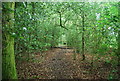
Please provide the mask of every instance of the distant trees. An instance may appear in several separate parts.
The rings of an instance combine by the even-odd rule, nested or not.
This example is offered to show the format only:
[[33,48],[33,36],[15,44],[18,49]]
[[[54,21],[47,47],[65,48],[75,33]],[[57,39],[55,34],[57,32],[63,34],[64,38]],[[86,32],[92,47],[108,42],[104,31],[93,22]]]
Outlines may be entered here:
[[[73,15],[69,17],[71,17],[68,21],[72,23],[72,26],[68,25],[69,27],[68,33],[71,35],[67,35],[68,41],[68,45],[73,46],[78,48],[80,53],[83,54],[83,47],[85,50],[85,52],[94,53],[102,54],[105,55],[106,53],[111,47],[115,49],[117,48],[117,43],[116,38],[117,36],[116,31],[117,27],[116,22],[112,21],[112,17],[116,15],[118,11],[117,10],[117,6],[116,8],[117,3],[85,3],[85,7],[81,5],[83,5],[83,3],[74,3],[70,5],[71,9],[71,12],[70,10],[66,12],[72,13],[70,14]],[[99,18],[98,20],[98,16],[95,15],[98,14],[99,14]],[[82,39],[82,40],[80,39],[81,37]],[[71,42],[75,41],[74,42],[74,43]],[[76,9],[73,8],[75,7]],[[79,5],[79,9],[78,7]],[[77,28],[77,32],[76,30]],[[74,34],[74,38],[73,36]],[[76,40],[76,44],[75,42]],[[81,43],[83,44],[80,44]]]

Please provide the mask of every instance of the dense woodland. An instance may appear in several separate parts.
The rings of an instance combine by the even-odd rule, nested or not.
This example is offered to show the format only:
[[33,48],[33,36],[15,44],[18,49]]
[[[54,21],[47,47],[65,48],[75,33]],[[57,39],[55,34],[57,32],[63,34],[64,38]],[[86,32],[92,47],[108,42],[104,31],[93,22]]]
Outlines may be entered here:
[[[3,79],[17,79],[24,78],[42,79],[38,73],[39,77],[36,76],[38,75],[33,74],[36,69],[36,72],[39,67],[39,71],[41,66],[40,65],[36,67],[32,64],[35,69],[31,73],[30,77],[27,77],[24,73],[30,73],[30,71],[28,71],[27,72],[28,68],[30,65],[26,66],[25,65],[25,64],[32,63],[37,63],[37,60],[40,60],[39,64],[40,64],[45,61],[45,57],[52,58],[56,55],[62,55],[58,58],[62,58],[60,60],[56,61],[56,63],[60,63],[64,65],[63,61],[62,63],[65,53],[67,58],[63,60],[69,61],[67,59],[68,59],[75,62],[70,65],[72,68],[72,65],[79,63],[78,66],[81,65],[82,68],[82,63],[88,63],[85,65],[90,65],[89,68],[93,69],[89,71],[88,76],[92,74],[99,75],[100,70],[99,72],[98,70],[105,67],[109,68],[110,66],[109,72],[107,73],[105,78],[96,78],[97,79],[119,79],[120,69],[119,70],[120,64],[120,2],[3,2],[2,5],[2,75]],[[99,64],[98,61],[100,61],[100,65],[104,64],[106,66],[100,68],[95,64]],[[58,52],[54,52],[54,55],[52,56],[53,52],[51,52],[51,50],[55,51],[56,49]],[[24,70],[23,76],[21,77],[19,76],[23,74],[19,74]],[[27,70],[24,69],[21,70],[19,67],[23,68],[26,67],[27,69]],[[58,76],[52,78],[53,79],[58,78],[59,80],[59,73]],[[58,66],[59,69],[63,68],[58,65],[55,68]],[[72,51],[72,53],[68,53],[68,50]],[[54,62],[54,60],[59,57],[56,56],[53,60]],[[76,77],[79,79],[83,79],[85,78]],[[44,79],[51,79],[51,78],[49,77],[48,77]],[[71,75],[72,79],[76,78]],[[65,66],[65,68],[69,68],[69,66]],[[71,58],[67,56],[67,55],[71,56]],[[67,72],[63,74],[69,74]],[[80,70],[82,71],[77,71],[80,72],[85,70]],[[36,60],[35,61],[36,58],[40,58]],[[80,69],[80,67],[75,69]],[[103,70],[106,72],[107,72],[107,70]],[[55,72],[54,75],[57,75]],[[87,78],[87,79],[91,79],[92,78]],[[60,54],[56,54],[59,52]],[[61,76],[62,78],[62,73]]]

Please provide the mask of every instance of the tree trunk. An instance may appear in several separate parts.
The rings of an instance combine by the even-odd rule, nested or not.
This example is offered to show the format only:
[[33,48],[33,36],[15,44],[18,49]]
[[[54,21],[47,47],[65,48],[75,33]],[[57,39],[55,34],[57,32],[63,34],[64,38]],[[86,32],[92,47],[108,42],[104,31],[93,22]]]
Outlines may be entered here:
[[85,60],[85,56],[84,51],[85,48],[84,41],[85,43],[84,38],[84,34],[85,30],[84,25],[85,25],[84,20],[84,10],[83,12],[82,16],[83,14],[82,19],[82,58],[83,56],[82,60]]
[[[118,54],[119,62],[118,63],[120,63],[120,29],[118,32]],[[119,65],[120,65],[120,64],[119,64]]]
[[2,59],[2,78],[5,79],[17,79],[17,75],[15,62],[14,47],[14,39],[12,35],[10,34],[13,33],[14,23],[13,24],[14,20],[13,22],[14,18],[14,7],[15,3],[13,2],[6,2],[2,4],[3,8],[2,13],[3,17],[2,21],[3,19],[2,23],[3,27],[3,33],[2,37],[3,35],[2,39],[3,37],[2,43],[4,47],[3,46]]
[[120,80],[120,30],[118,32],[118,54],[117,52],[118,56],[117,54],[118,58],[118,74],[119,76],[118,76]]
[[[118,29],[118,50],[117,54],[118,58],[118,77],[120,80],[120,26]],[[118,23],[120,23],[120,2],[118,2],[118,17],[119,19]]]

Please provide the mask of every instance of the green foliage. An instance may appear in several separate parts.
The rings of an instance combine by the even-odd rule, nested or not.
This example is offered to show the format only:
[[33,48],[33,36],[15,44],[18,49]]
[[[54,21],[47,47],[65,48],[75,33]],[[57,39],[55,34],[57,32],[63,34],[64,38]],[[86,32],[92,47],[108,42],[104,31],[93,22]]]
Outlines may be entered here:
[[[50,14],[52,13],[48,11],[51,9],[45,9],[46,7],[52,5],[48,3],[27,3],[26,6],[28,8],[26,8],[23,6],[17,6],[20,5],[25,4],[23,3],[18,2],[20,3],[16,3],[17,9],[16,7],[15,17],[16,21],[15,28],[15,35],[14,37],[16,38],[15,43],[16,43],[15,48],[16,46],[15,52],[18,53],[22,48],[22,52],[31,52],[35,50],[44,51],[45,51],[52,46],[54,46],[58,45],[59,41],[58,39],[61,34],[60,29],[60,28],[56,26],[54,19],[56,16],[51,19],[50,18]],[[38,7],[40,8],[42,9],[38,9]],[[39,5],[40,4],[42,5]],[[24,16],[25,15],[27,16]],[[51,16],[52,18],[52,15]],[[26,50],[23,50],[24,49]]]
[[[8,18],[8,21],[14,21],[15,25],[14,30],[10,29],[4,29],[4,27],[3,26],[3,31],[5,31],[15,38],[15,54],[17,54],[23,52],[32,52],[35,50],[42,52],[47,50],[51,47],[57,46],[60,42],[62,45],[65,41],[66,42],[68,46],[73,47],[75,48],[77,53],[82,53],[83,39],[84,37],[84,49],[86,53],[90,53],[103,55],[108,54],[109,49],[111,48],[113,49],[117,49],[117,40],[119,23],[117,21],[119,20],[118,13],[118,6],[116,2],[110,3],[84,3],[86,2],[74,3],[70,2],[70,3],[65,2],[61,3],[60,2],[56,3],[52,3],[42,2],[41,3],[35,2],[16,2],[15,9],[15,19],[12,19]],[[3,5],[4,9],[3,8],[3,12],[6,8],[9,12],[14,11],[7,6],[9,5]],[[60,20],[60,13],[61,15],[61,23]],[[99,14],[99,17],[96,15]],[[84,22],[83,19],[83,15],[84,17]],[[111,51],[112,55],[113,51]],[[65,36],[65,37],[62,36],[66,35]]]
[[[23,52],[27,52],[29,54],[35,51],[41,52],[46,51],[50,48],[56,46],[60,44],[66,43],[68,47],[73,47],[76,51],[76,53],[82,53],[84,47],[85,53],[104,55],[110,54],[112,56],[116,56],[116,49],[120,46],[118,46],[120,35],[118,35],[119,27],[120,26],[118,22],[119,21],[118,12],[118,6],[116,2],[100,3],[95,3],[81,2],[77,3],[69,2],[71,3],[63,2],[54,3],[40,2],[16,2],[15,6],[15,10],[9,7],[9,3],[8,5],[3,5],[3,12],[6,12],[7,15],[3,15],[7,18],[6,22],[3,22],[4,24],[12,21],[13,23],[14,21],[15,25],[10,27],[6,24],[3,28],[3,32],[4,32],[9,35],[15,39],[15,53],[16,55]],[[110,61],[111,60],[106,60],[107,63],[112,63],[114,67],[118,63],[114,60]],[[11,19],[8,15],[9,14],[14,12],[15,18],[16,19]],[[73,57],[76,58],[76,56],[74,53]],[[111,75],[110,78],[112,79]],[[5,46],[7,45],[2,45]],[[84,42],[84,46],[83,45]]]

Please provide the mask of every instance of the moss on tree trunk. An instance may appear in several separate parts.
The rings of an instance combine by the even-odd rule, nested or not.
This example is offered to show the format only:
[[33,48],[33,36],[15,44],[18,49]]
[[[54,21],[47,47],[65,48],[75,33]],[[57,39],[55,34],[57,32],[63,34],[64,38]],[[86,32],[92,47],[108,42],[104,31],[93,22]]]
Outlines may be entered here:
[[6,3],[2,3],[2,7],[3,7],[2,13],[3,19],[2,18],[3,22],[2,20],[3,27],[3,31],[2,40],[3,38],[2,43],[3,47],[2,58],[2,78],[5,79],[17,79],[17,76],[15,63],[14,48],[14,39],[11,34],[12,32],[13,34],[14,25],[13,21],[14,17],[14,7],[15,3],[13,2],[4,2]]

